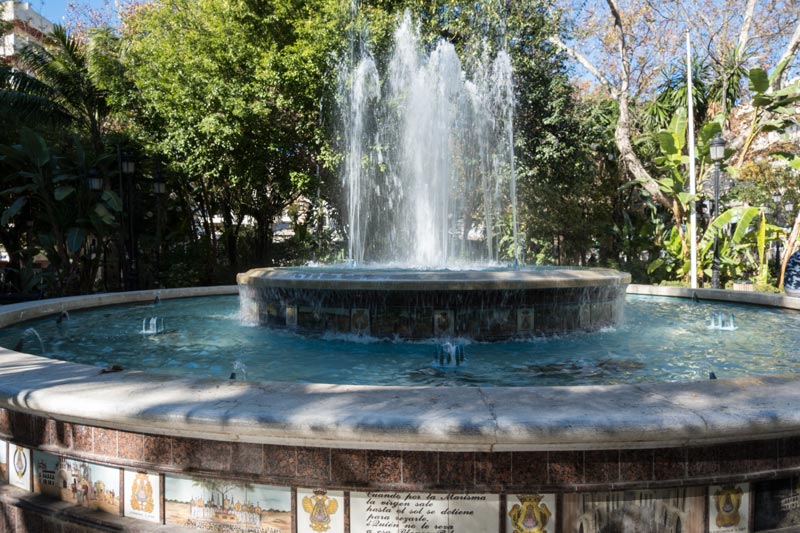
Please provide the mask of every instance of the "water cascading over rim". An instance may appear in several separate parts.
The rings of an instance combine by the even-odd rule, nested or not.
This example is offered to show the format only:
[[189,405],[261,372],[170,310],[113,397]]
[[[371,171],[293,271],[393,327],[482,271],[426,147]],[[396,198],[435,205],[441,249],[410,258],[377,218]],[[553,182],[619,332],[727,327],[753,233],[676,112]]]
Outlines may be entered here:
[[385,73],[382,77],[369,50],[362,50],[347,60],[340,73],[339,94],[344,133],[345,158],[342,172],[348,200],[348,259],[356,264],[379,262],[421,268],[442,268],[459,262],[502,259],[497,243],[502,233],[513,233],[512,253],[503,258],[518,260],[513,137],[514,94],[511,61],[507,53],[501,50],[492,60],[485,51],[470,74],[466,73],[452,44],[441,40],[428,56],[422,52],[418,31],[407,12],[394,34],[394,48]]

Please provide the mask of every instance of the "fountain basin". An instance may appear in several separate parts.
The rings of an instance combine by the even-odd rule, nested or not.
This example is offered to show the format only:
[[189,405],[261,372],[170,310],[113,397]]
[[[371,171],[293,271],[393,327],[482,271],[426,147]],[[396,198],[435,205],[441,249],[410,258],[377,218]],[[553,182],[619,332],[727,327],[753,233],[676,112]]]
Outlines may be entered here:
[[243,318],[251,322],[276,327],[287,327],[306,332],[341,332],[384,338],[419,339],[439,337],[467,337],[480,340],[492,340],[583,331],[592,331],[618,324],[623,314],[625,290],[631,279],[629,274],[608,269],[547,268],[511,270],[400,270],[373,268],[260,268],[237,275]]
[[[371,494],[410,496],[433,502],[435,497],[470,495],[486,499],[479,514],[494,516],[493,525],[465,531],[487,533],[513,530],[502,525],[521,497],[540,494],[555,512],[550,523],[553,531],[577,531],[574,521],[594,505],[638,505],[642,497],[679,503],[684,532],[718,531],[714,516],[707,509],[721,489],[730,486],[748,495],[747,512],[758,528],[771,523],[769,498],[794,485],[800,466],[800,376],[794,374],[680,383],[562,387],[402,387],[253,382],[173,377],[139,371],[104,373],[97,367],[64,362],[0,349],[0,439],[30,452],[33,459],[50,454],[128,472],[146,472],[168,481],[176,477],[219,483],[277,487],[293,494],[286,531],[299,530],[307,516],[301,503],[308,490],[323,490],[340,499],[348,531],[365,532],[359,503]],[[30,530],[56,530],[65,523],[140,530],[142,522],[96,513],[72,512],[64,501],[52,508],[21,490],[0,488],[0,513],[19,524],[24,519]],[[91,296],[8,306],[0,310],[0,323],[6,324],[72,309],[134,301],[153,302],[155,292]],[[800,299],[752,293],[634,286],[628,292],[754,303],[800,309]],[[235,293],[235,287],[160,292],[162,300],[172,296]]]

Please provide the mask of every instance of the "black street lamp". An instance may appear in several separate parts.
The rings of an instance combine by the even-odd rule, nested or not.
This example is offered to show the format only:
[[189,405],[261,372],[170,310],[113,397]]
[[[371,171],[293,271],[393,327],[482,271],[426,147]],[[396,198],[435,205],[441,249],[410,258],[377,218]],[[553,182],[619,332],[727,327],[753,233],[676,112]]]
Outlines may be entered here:
[[136,250],[137,246],[133,212],[134,204],[134,191],[133,178],[135,171],[135,162],[131,154],[125,152],[120,155],[120,189],[123,202],[123,206],[127,216],[127,236],[125,246],[127,260],[124,266],[125,290],[133,290],[137,289],[138,281]]
[[[714,208],[713,219],[717,220],[719,213],[719,195],[720,181],[721,163],[724,158],[725,148],[725,142],[720,134],[716,134],[710,142],[710,156],[715,165],[714,182]],[[718,232],[715,231],[713,252],[712,275],[712,288],[716,289],[720,289],[720,281],[719,277],[720,271],[719,244]]]
[[156,197],[156,254],[155,277],[156,286],[160,289],[160,262],[161,240],[161,197],[166,193],[166,182],[161,170],[160,162],[157,162],[154,176],[153,187],[153,191]]
[[87,183],[90,190],[95,192],[103,190],[103,178],[99,176],[98,170],[95,168],[91,168],[88,172]]

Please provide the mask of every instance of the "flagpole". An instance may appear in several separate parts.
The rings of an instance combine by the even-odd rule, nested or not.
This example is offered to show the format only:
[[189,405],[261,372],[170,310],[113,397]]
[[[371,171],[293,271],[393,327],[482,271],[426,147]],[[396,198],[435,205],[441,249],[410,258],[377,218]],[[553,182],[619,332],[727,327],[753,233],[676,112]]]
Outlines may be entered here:
[[689,161],[689,192],[692,197],[690,207],[690,257],[691,279],[691,288],[697,288],[698,284],[697,265],[697,235],[696,192],[695,145],[694,122],[693,89],[691,63],[691,47],[689,30],[686,34],[687,58],[687,77],[688,111],[688,139]]

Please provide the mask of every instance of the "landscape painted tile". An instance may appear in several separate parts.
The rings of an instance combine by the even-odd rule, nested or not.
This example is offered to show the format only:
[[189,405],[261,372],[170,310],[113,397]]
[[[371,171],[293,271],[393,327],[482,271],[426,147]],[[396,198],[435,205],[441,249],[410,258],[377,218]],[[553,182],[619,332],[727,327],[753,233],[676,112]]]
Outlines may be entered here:
[[754,532],[771,530],[790,531],[800,530],[800,478],[795,477],[765,481],[753,484],[753,496]]
[[165,476],[165,507],[167,524],[204,530],[219,531],[235,531],[239,533],[292,533],[291,501],[291,489],[287,487],[279,487],[222,480],[187,478]]
[[161,501],[160,480],[159,475],[125,469],[124,474],[124,515],[130,517],[157,523],[161,523]]
[[79,506],[120,516],[120,470],[61,456],[54,455],[44,452],[34,451],[34,491]]

